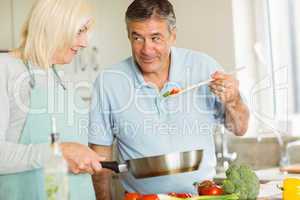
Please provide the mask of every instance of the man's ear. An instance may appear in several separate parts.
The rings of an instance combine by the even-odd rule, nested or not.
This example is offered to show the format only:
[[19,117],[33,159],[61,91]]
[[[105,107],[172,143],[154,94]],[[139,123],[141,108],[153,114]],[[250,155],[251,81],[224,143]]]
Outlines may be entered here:
[[130,41],[130,33],[128,27],[127,29],[127,36]]
[[171,41],[172,45],[176,43],[177,36],[177,32],[176,28],[175,28],[171,30]]

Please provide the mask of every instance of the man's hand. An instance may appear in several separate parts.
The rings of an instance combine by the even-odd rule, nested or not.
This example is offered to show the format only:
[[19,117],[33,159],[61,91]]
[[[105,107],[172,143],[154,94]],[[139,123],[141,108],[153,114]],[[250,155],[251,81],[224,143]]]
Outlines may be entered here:
[[223,72],[217,71],[211,77],[213,80],[209,86],[211,90],[215,95],[219,97],[220,101],[224,104],[225,110],[225,127],[236,135],[241,136],[245,134],[248,128],[249,115],[249,111],[247,105],[242,101],[239,90],[239,82],[234,76],[227,74]]
[[235,103],[239,101],[240,100],[239,85],[239,81],[232,75],[224,74],[226,73],[218,71],[211,75],[211,77],[213,80],[209,86],[211,90],[215,95],[219,97],[222,103],[226,106],[229,104]]
[[87,173],[92,174],[100,172],[102,168],[101,167],[100,161],[101,161],[105,160],[97,154],[87,146],[77,143],[65,142],[67,143],[63,143],[60,145],[63,156],[67,162],[70,171],[75,174],[83,173]]

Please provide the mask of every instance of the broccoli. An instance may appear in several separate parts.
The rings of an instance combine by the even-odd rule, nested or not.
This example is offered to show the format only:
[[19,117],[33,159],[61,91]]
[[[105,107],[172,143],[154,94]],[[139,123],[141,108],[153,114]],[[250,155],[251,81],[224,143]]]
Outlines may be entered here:
[[229,194],[235,193],[239,195],[239,199],[241,200],[256,199],[259,193],[259,189],[260,185],[259,180],[255,173],[249,166],[245,165],[232,164],[226,171],[226,176],[227,178],[223,181],[223,185],[222,186],[225,192]]

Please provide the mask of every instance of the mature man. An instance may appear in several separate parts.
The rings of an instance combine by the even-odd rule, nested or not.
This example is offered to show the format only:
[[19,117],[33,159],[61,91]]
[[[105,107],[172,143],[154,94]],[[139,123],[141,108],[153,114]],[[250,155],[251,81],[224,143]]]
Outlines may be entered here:
[[[198,171],[173,175],[142,179],[135,179],[131,173],[122,174],[121,179],[125,190],[145,193],[194,192],[193,182],[214,177],[216,163],[213,136],[214,125],[218,123],[224,123],[226,127],[237,135],[243,135],[247,130],[249,114],[248,109],[241,99],[238,87],[238,81],[232,76],[219,71],[219,64],[211,58],[201,53],[189,50],[172,47],[176,39],[176,20],[172,5],[166,0],[136,0],[127,8],[126,19],[128,34],[132,49],[132,56],[118,64],[105,70],[100,74],[95,82],[90,114],[90,124],[89,143],[96,152],[110,160],[112,151],[112,145],[114,138],[122,160],[127,160],[136,158],[197,149],[204,149],[204,158]],[[99,199],[110,199],[109,192],[109,173],[104,173],[94,176],[94,185]],[[210,78],[214,78],[209,86],[204,86],[184,94],[174,97],[163,97],[164,93],[175,87],[183,88]]]

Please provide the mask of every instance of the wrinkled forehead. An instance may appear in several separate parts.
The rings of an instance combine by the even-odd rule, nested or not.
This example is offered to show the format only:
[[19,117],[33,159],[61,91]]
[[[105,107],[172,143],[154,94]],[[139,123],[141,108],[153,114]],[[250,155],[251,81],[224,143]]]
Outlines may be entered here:
[[163,19],[153,18],[145,20],[132,21],[128,22],[127,25],[128,32],[131,36],[131,34],[147,35],[151,35],[159,33],[161,34],[165,34],[169,32],[167,20]]

